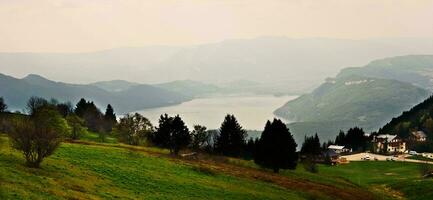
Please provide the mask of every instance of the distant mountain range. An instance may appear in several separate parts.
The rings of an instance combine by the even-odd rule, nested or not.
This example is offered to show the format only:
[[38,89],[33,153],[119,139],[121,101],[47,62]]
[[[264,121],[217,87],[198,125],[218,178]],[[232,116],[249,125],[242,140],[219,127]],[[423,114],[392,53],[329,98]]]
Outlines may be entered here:
[[430,95],[433,84],[432,80],[433,74],[433,56],[425,55],[412,55],[382,59],[374,61],[363,67],[343,69],[335,78],[330,78],[324,83],[309,94],[303,95],[298,98],[287,103],[283,106],[275,111],[277,115],[296,122],[289,125],[292,131],[299,137],[303,137],[305,134],[310,135],[317,132],[324,139],[330,139],[334,137],[340,129],[346,129],[355,126],[360,126],[369,131],[376,131],[388,121],[402,112],[421,102]]
[[81,53],[0,53],[0,72],[18,77],[31,73],[36,73],[52,79],[78,83],[87,83],[100,80],[126,80],[141,83],[149,83],[153,84],[178,80],[195,80],[219,85],[238,80],[247,80],[261,83],[261,87],[248,87],[246,92],[281,94],[298,94],[309,92],[322,83],[325,78],[335,76],[343,67],[360,66],[372,60],[392,56],[414,54],[433,54],[433,41],[428,38],[403,38],[385,39],[387,38],[358,40],[317,38],[294,39],[285,37],[261,37],[252,39],[227,40],[222,42],[190,46],[151,46],[128,48],[121,48],[95,52]]
[[155,86],[143,84],[138,84],[121,81],[113,81],[96,83],[85,85],[64,83],[52,81],[38,75],[29,75],[24,78],[20,79],[0,74],[0,96],[4,97],[10,109],[21,110],[25,107],[27,100],[32,96],[37,96],[47,98],[54,98],[60,101],[69,101],[75,104],[81,97],[93,101],[103,110],[107,104],[112,104],[118,114],[144,109],[171,105],[181,103],[192,99],[193,97]]

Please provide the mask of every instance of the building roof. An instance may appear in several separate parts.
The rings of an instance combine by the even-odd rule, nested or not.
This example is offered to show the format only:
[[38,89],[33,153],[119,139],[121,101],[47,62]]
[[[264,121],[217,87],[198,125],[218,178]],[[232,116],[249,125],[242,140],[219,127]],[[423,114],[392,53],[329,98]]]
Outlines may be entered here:
[[376,138],[385,139],[387,139],[387,141],[391,141],[397,137],[397,135],[383,134],[384,135],[380,135],[376,136]]
[[337,150],[341,150],[344,149],[344,146],[333,145],[329,145],[328,148],[329,149]]
[[422,131],[413,131],[412,134],[413,135],[417,137],[424,137],[424,138],[428,136]]
[[334,151],[335,150],[329,149],[327,150],[323,152],[322,151],[322,155],[325,157],[328,156],[332,157],[339,156],[339,154]]

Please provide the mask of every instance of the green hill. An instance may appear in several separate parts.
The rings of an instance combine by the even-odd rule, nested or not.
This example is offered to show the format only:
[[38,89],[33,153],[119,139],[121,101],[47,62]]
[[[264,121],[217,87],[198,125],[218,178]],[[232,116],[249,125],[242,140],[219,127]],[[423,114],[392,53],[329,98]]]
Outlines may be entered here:
[[54,155],[44,160],[40,169],[26,168],[21,153],[11,149],[6,136],[0,134],[0,199],[156,199],[295,199],[341,199],[345,200],[360,199],[428,199],[433,197],[432,179],[422,179],[418,172],[419,164],[414,163],[374,162],[353,162],[347,165],[333,166],[319,165],[319,173],[315,174],[305,171],[300,165],[295,171],[289,170],[283,170],[279,175],[260,168],[251,161],[200,154],[196,159],[170,156],[167,150],[149,147],[142,147],[132,146],[116,143],[111,144],[82,141],[77,141],[73,143],[63,143]]
[[373,78],[358,76],[348,76],[335,79],[331,79],[326,82],[309,94],[303,95],[298,98],[287,103],[283,106],[275,111],[275,114],[290,120],[300,122],[289,125],[299,138],[305,134],[310,134],[319,133],[323,139],[331,139],[342,129],[357,125],[369,130],[376,130],[381,126],[389,119],[399,114],[405,110],[420,102],[428,96],[428,91],[408,83],[392,80]]
[[432,152],[433,150],[433,96],[431,96],[421,103],[406,111],[397,117],[394,118],[381,128],[379,130],[379,134],[396,134],[403,138],[408,139],[412,131],[423,131],[427,136],[427,141],[419,143],[415,142],[408,142],[409,147],[413,150],[421,152]]

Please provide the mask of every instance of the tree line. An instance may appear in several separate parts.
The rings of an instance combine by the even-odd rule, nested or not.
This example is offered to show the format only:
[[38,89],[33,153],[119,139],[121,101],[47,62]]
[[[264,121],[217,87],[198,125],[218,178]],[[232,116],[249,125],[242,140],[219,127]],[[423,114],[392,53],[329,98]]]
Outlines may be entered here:
[[[260,138],[247,140],[247,132],[240,124],[234,115],[227,114],[218,130],[208,130],[205,126],[195,125],[191,132],[179,115],[171,116],[164,114],[160,116],[157,126],[153,126],[151,122],[139,113],[127,114],[118,119],[111,104],[106,106],[105,114],[101,112],[93,102],[82,99],[74,106],[70,103],[61,103],[54,99],[48,100],[38,97],[31,97],[28,101],[26,107],[26,114],[16,115],[9,121],[8,126],[2,125],[2,130],[8,133],[13,147],[21,151],[26,159],[26,164],[30,167],[39,167],[44,158],[52,154],[64,139],[78,140],[88,131],[97,132],[102,140],[107,135],[115,137],[121,142],[131,145],[152,145],[169,149],[172,154],[178,155],[181,150],[186,149],[220,155],[253,159],[255,163],[265,168],[269,168],[276,172],[282,169],[296,169],[298,157],[296,150],[297,145],[285,124],[280,120],[267,121],[263,132]],[[0,113],[6,112],[7,106],[2,98],[0,98]]]

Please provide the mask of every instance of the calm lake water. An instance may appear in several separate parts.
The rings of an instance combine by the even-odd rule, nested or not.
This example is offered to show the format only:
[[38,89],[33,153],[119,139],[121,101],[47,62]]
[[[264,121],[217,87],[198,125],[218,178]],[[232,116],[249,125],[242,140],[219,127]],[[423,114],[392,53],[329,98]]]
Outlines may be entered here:
[[204,125],[210,129],[214,129],[219,128],[226,114],[234,114],[243,127],[250,130],[263,130],[266,120],[271,120],[276,117],[273,113],[273,111],[283,105],[288,101],[296,98],[298,96],[271,96],[273,95],[248,96],[242,95],[244,96],[218,96],[194,99],[194,100],[177,105],[166,107],[156,108],[137,111],[142,114],[152,122],[152,124],[157,125],[160,115],[164,113],[171,115],[179,114],[190,129],[196,124]]

